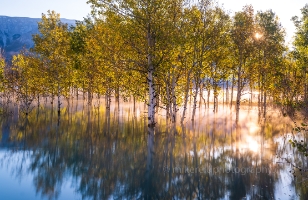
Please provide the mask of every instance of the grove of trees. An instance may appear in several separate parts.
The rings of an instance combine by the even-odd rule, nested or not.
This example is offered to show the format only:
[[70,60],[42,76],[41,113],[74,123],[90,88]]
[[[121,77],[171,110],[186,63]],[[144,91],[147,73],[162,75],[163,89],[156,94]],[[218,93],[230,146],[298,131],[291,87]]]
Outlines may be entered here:
[[[106,97],[106,108],[110,107],[111,96],[115,96],[116,100],[131,98],[135,101],[144,101],[148,107],[148,127],[154,127],[157,110],[164,109],[167,117],[171,122],[184,121],[188,106],[192,105],[192,114],[189,118],[194,120],[197,107],[208,109],[210,94],[214,95],[214,111],[217,110],[219,94],[223,93],[223,101],[235,109],[237,114],[243,101],[242,94],[247,93],[251,94],[249,105],[252,104],[253,90],[258,92],[258,105],[261,113],[266,113],[266,107],[269,102],[288,108],[294,106],[294,102],[298,105],[307,105],[308,101],[308,46],[308,4],[301,11],[301,16],[292,18],[296,27],[296,32],[292,51],[285,44],[285,31],[280,23],[277,15],[271,10],[255,12],[252,6],[246,6],[232,16],[213,0],[200,0],[196,2],[189,2],[182,0],[88,0],[92,7],[91,16],[71,27],[61,22],[60,15],[53,11],[43,14],[38,26],[40,33],[33,36],[35,47],[23,51],[10,62],[0,56],[0,68],[2,111],[6,105],[12,103],[15,98],[25,113],[29,113],[34,103],[40,104],[43,98],[49,97],[52,103],[57,103],[58,115],[65,100],[69,104],[72,98],[84,98],[91,106],[93,98]],[[77,97],[81,91],[83,96]],[[177,119],[177,115],[181,115],[181,119]]]

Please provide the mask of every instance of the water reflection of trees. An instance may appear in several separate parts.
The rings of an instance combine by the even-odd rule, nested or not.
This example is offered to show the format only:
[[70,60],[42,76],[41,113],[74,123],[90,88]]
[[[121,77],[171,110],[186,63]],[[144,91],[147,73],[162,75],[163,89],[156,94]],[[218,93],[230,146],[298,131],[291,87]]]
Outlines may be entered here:
[[[169,199],[173,198],[186,199],[218,199],[222,198],[233,199],[240,199],[244,197],[250,197],[250,199],[274,199],[275,184],[280,176],[273,172],[277,168],[271,157],[274,152],[262,145],[257,153],[241,148],[241,142],[245,136],[247,130],[244,124],[237,130],[233,124],[232,120],[226,117],[208,118],[200,124],[193,124],[185,126],[175,126],[165,123],[154,129],[147,127],[145,118],[137,116],[132,112],[120,112],[117,108],[105,111],[102,107],[96,111],[84,109],[73,113],[67,111],[61,118],[59,123],[56,115],[50,110],[41,108],[38,114],[34,112],[25,119],[21,118],[17,122],[11,121],[10,142],[22,146],[24,151],[30,151],[28,158],[30,160],[29,173],[33,174],[33,182],[38,193],[49,198],[57,198],[61,192],[62,183],[70,179],[77,181],[76,190],[84,199],[106,199],[111,197],[117,199],[125,198],[130,199]],[[278,121],[271,119],[265,122],[258,133],[263,143],[278,134],[283,127]],[[247,171],[251,168],[255,170],[262,168],[268,170],[257,173]],[[237,174],[233,172],[237,170],[243,170]]]

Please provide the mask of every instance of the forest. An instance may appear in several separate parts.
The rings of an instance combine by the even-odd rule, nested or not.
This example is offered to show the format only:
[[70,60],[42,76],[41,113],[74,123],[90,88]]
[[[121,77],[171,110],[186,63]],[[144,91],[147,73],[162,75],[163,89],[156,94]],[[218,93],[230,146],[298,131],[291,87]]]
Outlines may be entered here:
[[[241,104],[258,106],[260,115],[266,115],[267,105],[279,106],[285,115],[297,108],[307,109],[308,97],[308,47],[308,4],[301,9],[301,15],[292,17],[296,30],[292,47],[285,45],[285,31],[277,16],[273,10],[257,11],[249,4],[232,16],[213,0],[204,0],[196,2],[159,0],[136,0],[112,1],[88,0],[93,12],[82,21],[77,21],[74,27],[61,22],[59,14],[52,10],[42,15],[42,20],[38,23],[40,33],[33,36],[35,45],[29,50],[23,50],[10,61],[0,58],[1,100],[1,111],[4,115],[12,104],[19,104],[21,112],[28,115],[32,108],[47,99],[52,104],[57,105],[59,116],[64,102],[69,105],[73,98],[83,99],[91,106],[93,99],[105,97],[106,109],[110,108],[111,99],[114,95],[116,103],[120,101],[146,102],[147,108],[148,127],[154,127],[156,123],[155,118],[158,109],[164,110],[166,116],[172,123],[183,122],[186,117],[193,121],[197,108],[209,109],[209,105],[213,103],[213,112],[222,103],[235,108],[237,119]],[[192,113],[188,116],[187,107],[192,105]],[[250,97],[244,99],[243,94]]]

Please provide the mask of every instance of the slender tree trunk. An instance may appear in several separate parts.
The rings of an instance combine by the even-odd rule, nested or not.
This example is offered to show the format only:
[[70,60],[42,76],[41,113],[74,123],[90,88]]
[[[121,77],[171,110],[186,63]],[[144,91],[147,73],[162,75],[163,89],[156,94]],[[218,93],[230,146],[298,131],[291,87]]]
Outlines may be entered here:
[[38,93],[37,97],[38,101],[37,105],[39,108],[40,104],[40,95]]
[[208,81],[207,94],[208,92],[207,97],[207,108],[209,108],[210,101],[211,89],[210,85],[211,85],[210,81]]
[[222,98],[223,96],[223,106],[225,103],[225,84],[223,80],[222,92],[223,92]]
[[184,121],[187,108],[188,101],[190,82],[191,81],[190,76],[192,69],[190,69],[187,75],[186,80],[186,85],[185,89],[184,102],[183,115],[182,113],[181,123],[183,123],[183,121]]
[[[160,105],[160,99],[159,95],[157,95],[156,100],[156,111],[157,113]],[[160,88],[158,85],[157,90],[157,94],[160,94]]]
[[156,91],[154,81],[154,72],[155,72],[153,60],[153,52],[155,45],[155,41],[151,28],[152,28],[150,22],[149,22],[147,26],[147,35],[148,53],[147,57],[148,71],[147,81],[148,81],[149,92],[148,119],[148,127],[154,127],[155,125],[155,115],[156,97]]
[[239,116],[240,104],[241,100],[242,84],[241,78],[242,62],[242,58],[240,58],[240,63],[237,75],[237,91],[236,106],[236,124],[237,124],[239,120]]
[[167,121],[170,117],[172,112],[171,103],[171,99],[170,84],[170,73],[168,73],[168,76],[166,80],[165,78],[166,90],[166,100],[167,98],[166,105],[166,119]]
[[250,87],[250,97],[249,106],[251,107],[252,106],[253,98],[253,89],[254,88]]
[[[148,76],[149,93],[149,97],[148,114],[148,124],[150,127],[154,127],[155,125],[155,114],[156,98],[154,82],[153,75],[154,73],[153,66],[149,69]],[[150,62],[151,64],[151,61]]]
[[108,88],[106,92],[105,99],[106,109],[109,110],[110,110],[111,98],[111,93],[109,87]]
[[85,100],[85,84],[83,80],[83,86],[82,90],[83,94],[83,100]]
[[194,97],[193,108],[192,117],[192,121],[194,121],[195,114],[197,106],[197,100],[199,88],[199,83],[200,85],[199,81],[199,77],[198,76],[195,80],[195,92]]
[[305,79],[304,90],[304,102],[307,103],[308,103],[308,87],[307,80],[306,69],[303,70],[305,70],[304,75]]
[[200,83],[200,91],[199,95],[200,93],[199,102],[199,109],[203,108],[202,107],[203,91],[203,85],[204,84]]
[[58,81],[58,115],[60,115],[61,104],[60,99],[60,84]]
[[226,86],[226,105],[228,105],[229,99],[229,82],[227,79]]
[[172,123],[176,123],[177,117],[176,119],[177,111],[177,106],[175,90],[176,84],[176,78],[173,72],[172,77],[172,83],[171,87],[172,91]]
[[234,88],[234,84],[235,78],[233,73],[232,77],[232,81],[231,94],[230,108],[232,109],[233,101]]
[[264,94],[264,99],[263,103],[264,107],[263,105],[264,108],[263,113],[264,111],[263,116],[265,119],[266,115],[266,110],[267,104],[266,106],[267,102],[267,95],[265,91]]
[[91,84],[92,83],[89,83],[88,90],[88,105],[91,106],[92,104],[92,88],[90,87],[92,87]]
[[258,88],[258,110],[260,116],[261,110],[261,75],[259,75]]
[[135,96],[133,96],[133,111],[135,114],[136,110],[136,103]]
[[218,109],[218,93],[217,88],[218,90],[217,86],[218,87],[216,82],[214,80],[213,84],[214,88],[213,86],[213,94],[214,92],[213,99],[214,97],[213,101],[214,99],[214,105],[213,112],[216,112]]

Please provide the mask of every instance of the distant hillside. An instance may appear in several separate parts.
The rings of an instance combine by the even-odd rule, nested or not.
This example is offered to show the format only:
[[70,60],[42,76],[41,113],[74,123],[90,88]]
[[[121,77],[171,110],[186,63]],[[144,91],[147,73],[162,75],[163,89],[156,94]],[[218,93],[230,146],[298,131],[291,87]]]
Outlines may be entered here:
[[[6,59],[9,59],[15,54],[19,52],[23,47],[29,48],[33,47],[34,44],[32,40],[32,35],[38,33],[38,26],[37,22],[41,21],[41,18],[14,17],[0,16],[0,48],[4,50]],[[75,20],[60,19],[65,23],[71,25],[75,24]]]

